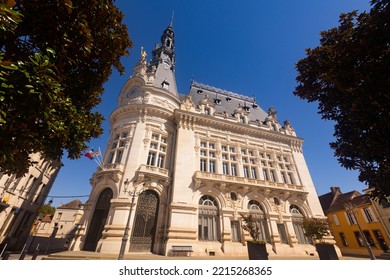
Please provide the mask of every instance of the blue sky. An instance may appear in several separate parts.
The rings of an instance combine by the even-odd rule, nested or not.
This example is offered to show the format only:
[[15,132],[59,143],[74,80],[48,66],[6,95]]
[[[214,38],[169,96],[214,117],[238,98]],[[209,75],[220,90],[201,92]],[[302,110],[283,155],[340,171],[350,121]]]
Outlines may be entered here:
[[[102,102],[96,109],[105,116],[104,134],[90,142],[91,147],[105,151],[109,135],[109,115],[116,108],[118,95],[123,85],[132,73],[132,69],[140,57],[141,45],[145,48],[150,59],[151,51],[158,42],[163,31],[168,25],[174,11],[174,21],[176,61],[176,76],[179,93],[187,93],[192,79],[202,83],[250,96],[255,95],[258,103],[265,110],[272,106],[277,108],[279,122],[289,119],[298,136],[304,138],[304,154],[313,180],[319,195],[329,192],[331,186],[340,186],[344,193],[354,189],[361,191],[366,186],[357,180],[358,173],[341,168],[328,144],[333,140],[333,123],[321,119],[317,112],[317,105],[300,99],[292,94],[296,84],[296,76],[295,63],[305,56],[305,49],[319,45],[320,31],[329,29],[338,25],[339,14],[355,10],[363,11],[369,9],[369,0],[294,0],[277,0],[273,1],[257,0],[200,0],[196,1],[192,0],[140,0],[124,1],[117,0],[116,4],[125,15],[124,21],[127,26],[134,46],[130,51],[130,56],[121,60],[126,68],[126,74],[122,77],[114,70],[112,76],[106,84]],[[77,160],[70,160],[64,157],[62,168],[49,195],[54,197],[54,206],[76,199],[86,201],[91,189],[89,180],[97,167],[95,162],[83,157]]]

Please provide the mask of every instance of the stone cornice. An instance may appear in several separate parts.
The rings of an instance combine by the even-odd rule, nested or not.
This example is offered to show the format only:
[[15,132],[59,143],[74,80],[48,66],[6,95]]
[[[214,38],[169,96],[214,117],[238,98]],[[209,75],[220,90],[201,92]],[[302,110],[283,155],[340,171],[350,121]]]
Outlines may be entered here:
[[175,118],[178,126],[183,127],[189,129],[194,129],[198,126],[207,126],[211,125],[215,128],[220,128],[224,129],[228,131],[232,131],[241,134],[250,134],[262,137],[263,138],[271,139],[281,141],[288,144],[294,148],[294,150],[300,151],[303,143],[303,139],[295,136],[287,135],[277,131],[265,130],[267,129],[251,124],[240,123],[238,122],[224,119],[213,116],[186,111],[180,110],[175,110]]
[[308,193],[303,186],[281,183],[265,181],[257,179],[251,179],[242,177],[211,173],[206,172],[196,171],[193,177],[194,185],[196,189],[206,185],[210,186],[211,185],[215,187],[220,189],[220,191],[241,189],[245,194],[249,192],[256,191],[261,191],[266,193],[273,192],[278,192],[283,193],[288,196],[296,194],[303,195],[307,195]]
[[158,115],[168,119],[172,117],[172,113],[173,112],[168,109],[152,104],[129,104],[118,108],[111,114],[110,119],[111,127],[119,118],[123,117],[127,117],[125,116],[133,114],[139,118],[144,121],[147,116],[152,114],[154,115]]

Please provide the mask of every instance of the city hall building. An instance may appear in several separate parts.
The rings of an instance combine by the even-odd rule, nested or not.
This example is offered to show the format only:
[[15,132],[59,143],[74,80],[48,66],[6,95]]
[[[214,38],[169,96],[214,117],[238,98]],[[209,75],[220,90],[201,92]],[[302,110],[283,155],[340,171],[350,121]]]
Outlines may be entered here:
[[117,108],[110,116],[111,134],[103,158],[103,163],[91,178],[92,190],[84,209],[85,213],[76,236],[71,245],[71,250],[82,250],[109,253],[119,253],[127,224],[130,239],[126,243],[125,254],[150,252],[155,254],[172,255],[174,246],[190,246],[192,256],[247,256],[246,241],[250,240],[249,234],[242,229],[242,215],[253,214],[261,224],[263,240],[267,242],[268,253],[272,256],[316,254],[314,247],[304,235],[301,223],[303,217],[324,217],[302,150],[303,139],[297,136],[289,121],[279,122],[275,108],[264,111],[253,98],[193,81],[188,94],[180,94],[177,89],[174,71],[175,67],[174,32],[171,22],[161,35],[161,41],[152,52],[152,59],[147,63],[145,51],[119,94]]

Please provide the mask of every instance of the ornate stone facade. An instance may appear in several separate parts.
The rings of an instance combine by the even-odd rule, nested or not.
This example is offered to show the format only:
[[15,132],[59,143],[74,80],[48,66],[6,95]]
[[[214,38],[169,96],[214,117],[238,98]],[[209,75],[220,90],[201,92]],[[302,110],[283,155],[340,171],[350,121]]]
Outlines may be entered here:
[[27,239],[30,235],[30,231],[34,221],[38,214],[38,210],[43,204],[49,193],[59,171],[62,165],[61,161],[50,160],[43,158],[40,153],[30,154],[31,159],[36,163],[30,167],[28,173],[21,177],[0,173],[0,250],[2,250],[5,246],[7,250],[21,250],[26,243]]
[[[134,69],[134,74],[125,84],[118,98],[118,107],[111,115],[111,136],[105,152],[103,168],[96,171],[91,181],[93,187],[90,198],[85,208],[85,216],[77,237],[72,245],[72,250],[89,250],[114,253],[119,251],[127,222],[131,235],[125,253],[144,251],[170,256],[173,245],[188,245],[193,247],[192,255],[219,255],[242,256],[247,254],[246,243],[250,236],[241,229],[242,215],[253,213],[262,220],[263,237],[267,244],[269,254],[285,255],[298,255],[315,254],[315,249],[303,234],[299,221],[304,217],[324,217],[313,183],[302,152],[302,139],[297,136],[290,122],[279,123],[276,110],[270,107],[267,114],[252,98],[192,81],[189,93],[184,95],[177,92],[174,70],[174,33],[171,23],[161,36],[161,42],[152,53],[152,60],[148,65],[144,53]],[[99,204],[101,194],[108,189],[113,197],[105,207]],[[148,216],[145,220],[146,208]]]

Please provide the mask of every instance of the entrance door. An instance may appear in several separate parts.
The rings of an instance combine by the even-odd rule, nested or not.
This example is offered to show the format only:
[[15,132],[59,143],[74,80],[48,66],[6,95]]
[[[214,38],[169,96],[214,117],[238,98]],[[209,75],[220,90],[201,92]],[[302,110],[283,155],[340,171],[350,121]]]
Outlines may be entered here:
[[97,246],[98,242],[102,236],[102,234],[107,218],[110,207],[110,202],[113,196],[113,191],[109,188],[107,188],[101,192],[97,201],[92,219],[89,226],[88,233],[86,237],[84,245],[83,250],[88,251],[95,251]]
[[380,230],[374,230],[373,232],[375,236],[375,237],[381,248],[384,252],[387,252],[388,248],[389,249],[387,244],[386,243],[386,242]]
[[132,234],[130,242],[130,252],[152,252],[154,244],[156,232],[157,214],[158,209],[159,205],[159,198],[157,193],[151,190],[146,190],[139,196],[134,225]]

